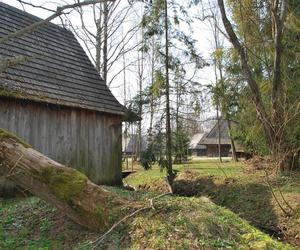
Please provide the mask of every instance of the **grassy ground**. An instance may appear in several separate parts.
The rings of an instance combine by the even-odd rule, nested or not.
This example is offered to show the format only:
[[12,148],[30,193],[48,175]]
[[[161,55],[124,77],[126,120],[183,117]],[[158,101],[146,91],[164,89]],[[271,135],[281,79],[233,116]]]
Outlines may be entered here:
[[[284,233],[295,240],[288,239],[290,243],[295,244],[299,231],[300,213],[288,219],[281,215],[274,202],[271,193],[263,179],[263,173],[258,171],[254,173],[244,172],[244,166],[240,163],[225,162],[222,166],[215,161],[197,159],[189,164],[174,166],[179,172],[174,188],[181,196],[166,196],[156,199],[153,204],[155,209],[147,209],[122,223],[99,245],[98,249],[260,249],[296,249],[290,245],[279,242],[249,224],[244,218],[251,222],[251,224],[277,230],[279,225],[285,225]],[[0,249],[91,249],[93,245],[89,244],[105,232],[94,233],[74,224],[58,211],[49,205],[35,197],[0,200]],[[139,202],[149,206],[149,199],[158,195],[154,191],[165,192],[163,178],[165,174],[157,168],[148,171],[144,171],[135,166],[138,172],[128,177],[127,182],[148,190],[135,192],[114,188],[107,188],[112,191],[130,200],[131,203]],[[282,177],[276,185],[281,188],[284,194],[295,209],[300,206],[297,200],[293,203],[293,199],[299,198],[299,176],[292,177]],[[274,186],[274,179],[270,180]],[[211,199],[218,205],[214,204]]]
[[86,230],[74,224],[54,208],[46,204],[46,203],[35,197],[31,197],[29,198],[20,198],[4,200],[0,201],[0,249],[5,249],[9,250],[14,249],[71,249],[79,244],[87,238],[93,238],[93,233]]
[[[228,210],[216,205],[206,198],[193,198],[173,196],[165,196],[154,200],[153,205],[155,209],[150,208],[127,220],[118,227],[99,245],[97,249],[279,249],[293,249],[293,247],[279,242],[251,226],[247,222]],[[83,229],[75,225],[52,207],[36,198],[32,197],[24,199],[2,201],[0,213],[0,249],[91,249],[93,245],[88,243],[98,238],[103,232],[97,234]],[[149,199],[154,197],[154,193],[146,192],[133,192],[110,188],[114,192],[128,199],[132,202],[144,200],[147,205]]]
[[[111,236],[101,248],[106,249],[113,242],[118,242],[122,238],[122,248],[131,249],[292,249],[291,247],[275,241],[265,234],[251,226],[246,222],[228,210],[217,206],[208,199],[204,197],[198,198],[191,198],[175,196],[174,197],[166,196],[155,201],[154,204],[155,209],[151,209],[144,213],[138,215]],[[153,194],[145,193],[140,193],[135,197],[131,197],[131,199],[146,199],[153,196]],[[117,249],[120,246],[116,243],[113,249]]]
[[[178,172],[178,176],[173,187],[177,194],[187,196],[205,196],[210,198],[217,204],[229,209],[248,221],[253,225],[276,237],[289,242],[292,244],[300,246],[300,173],[293,173],[289,176],[270,176],[267,180],[265,171],[259,170],[253,170],[241,162],[237,163],[228,161],[221,164],[216,160],[198,159],[194,159],[190,163],[183,165],[175,165],[174,167]],[[126,178],[127,183],[141,189],[162,192],[169,190],[164,182],[165,173],[160,171],[159,167],[155,167],[148,171],[140,171]],[[288,217],[279,206],[292,215]],[[275,200],[278,199],[280,206]],[[289,206],[294,210],[292,212]],[[288,205],[283,201],[287,201]]]
[[[185,164],[179,165],[173,165],[173,170],[181,172],[186,170],[198,172],[204,176],[230,176],[232,177],[241,172],[243,165],[239,162],[232,162],[227,159],[221,164],[215,159],[210,159],[206,158],[202,159],[201,158],[197,158]],[[131,185],[136,186],[146,184],[156,180],[161,180],[165,177],[165,172],[160,170],[158,166],[153,166],[153,168],[147,171],[143,171],[141,167],[134,163],[134,170],[138,172],[132,175],[131,175],[125,179],[125,182]]]

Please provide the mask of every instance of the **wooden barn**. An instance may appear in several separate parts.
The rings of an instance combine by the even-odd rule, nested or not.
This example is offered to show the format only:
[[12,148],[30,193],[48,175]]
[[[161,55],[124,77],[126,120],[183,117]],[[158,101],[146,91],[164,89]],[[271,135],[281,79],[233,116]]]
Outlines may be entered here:
[[[198,144],[198,145],[202,145],[206,147],[206,156],[211,157],[217,157],[219,154],[218,148],[219,140],[219,135],[218,122],[216,121],[214,125],[210,131],[204,136],[201,139]],[[229,132],[228,121],[224,119],[220,119],[219,123],[220,129],[220,138],[221,152],[221,156],[231,156],[231,141]]]
[[207,149],[206,145],[203,145],[199,144],[200,142],[206,135],[205,133],[198,133],[193,135],[190,141],[189,150],[190,155],[197,156],[206,156],[207,154]]
[[[63,164],[74,167],[83,172],[93,181],[98,184],[120,184],[122,180],[121,166],[122,138],[122,120],[124,113],[124,108],[114,97],[99,75],[86,54],[72,33],[61,27],[50,23],[31,33],[0,45],[0,60],[3,66],[4,62],[8,67],[0,72],[0,127],[13,132],[33,146],[37,150]],[[42,19],[0,2],[0,36],[3,37],[10,33],[23,28]]]
[[[122,142],[122,154],[125,156],[129,156],[136,155],[138,150],[139,144],[139,138],[138,134],[131,134],[127,136],[123,135]],[[142,135],[141,142],[141,152],[145,151],[147,148],[147,139],[143,136]]]

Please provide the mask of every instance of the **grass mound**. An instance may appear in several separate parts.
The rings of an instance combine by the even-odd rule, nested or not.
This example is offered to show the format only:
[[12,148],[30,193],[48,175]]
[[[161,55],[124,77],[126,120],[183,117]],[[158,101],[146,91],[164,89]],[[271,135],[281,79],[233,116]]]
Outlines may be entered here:
[[[100,245],[100,249],[294,249],[290,246],[276,241],[267,235],[256,229],[230,211],[216,205],[206,198],[194,198],[170,196],[165,196],[154,201],[154,209],[148,209],[127,220],[114,230]],[[55,209],[36,198],[32,197],[23,199],[8,200],[0,202],[0,249],[91,249],[89,242],[94,240],[102,234],[97,235],[74,224],[66,218]],[[114,188],[108,188],[115,193],[132,201],[144,201],[147,206],[149,199],[155,197],[154,193],[144,192],[132,192]]]
[[[179,165],[174,166],[179,172],[174,184],[173,185],[174,192],[178,195],[190,197],[193,196],[199,197],[204,196],[208,197],[216,204],[229,209],[247,221],[252,225],[262,230],[273,237],[290,243],[296,246],[300,246],[300,222],[299,218],[300,206],[300,173],[295,172],[288,176],[284,176],[270,177],[271,189],[266,180],[264,170],[243,171],[249,167],[241,163],[226,162],[222,164],[212,161],[192,161],[189,166]],[[147,187],[147,190],[151,190],[160,192],[156,187],[158,183],[164,183],[164,173],[160,173],[158,168],[154,168],[149,171],[141,171],[128,177],[126,182],[137,187]],[[283,212],[274,198],[272,191],[285,209],[289,209],[283,200],[282,196],[294,210],[292,216],[288,216]]]
[[133,218],[130,223],[123,225],[123,228],[111,236],[106,242],[107,245],[103,245],[103,249],[109,246],[116,239],[123,239],[122,246],[129,249],[292,249],[292,247],[273,240],[272,238],[251,226],[246,222],[230,211],[214,204],[209,199],[204,197],[198,198],[193,198],[173,196],[174,197],[166,196],[154,202],[155,210],[150,210]]

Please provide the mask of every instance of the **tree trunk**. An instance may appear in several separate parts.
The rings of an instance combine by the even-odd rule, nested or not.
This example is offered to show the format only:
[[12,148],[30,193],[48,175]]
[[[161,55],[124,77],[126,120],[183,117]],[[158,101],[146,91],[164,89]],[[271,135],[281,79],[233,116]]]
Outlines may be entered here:
[[221,137],[220,124],[219,109],[219,105],[217,105],[217,119],[218,135],[218,154],[219,160],[222,164],[221,146]]
[[290,150],[288,146],[283,142],[280,139],[279,141],[275,142],[272,148],[272,157],[278,167],[281,172],[287,172],[293,170],[295,166],[295,156],[294,152]]
[[288,155],[284,155],[280,160],[279,163],[279,167],[282,173],[283,172],[287,172],[291,170],[292,170],[293,164],[293,155],[291,154],[286,154]]
[[[151,90],[150,95],[150,121],[148,133],[148,141],[150,146],[152,147],[153,136],[152,133],[153,128],[154,112],[154,92],[153,94]],[[155,66],[155,39],[153,35],[152,42],[152,48],[151,65],[151,84],[155,83],[154,82]]]
[[240,42],[233,28],[231,23],[227,17],[223,0],[218,0],[219,7],[222,18],[223,24],[228,35],[230,41],[233,45],[235,49],[238,53],[241,61],[242,70],[247,80],[248,85],[251,91],[251,98],[255,106],[258,118],[260,120],[264,130],[266,139],[270,148],[274,143],[274,135],[277,133],[274,133],[272,124],[270,118],[267,113],[264,105],[262,99],[260,90],[258,85],[253,76],[250,66],[249,66],[245,49]]
[[[138,109],[139,117],[142,118],[143,109],[142,98],[143,83],[144,63],[144,58],[143,45],[143,41],[141,44],[141,51],[142,52],[138,51],[138,71],[139,97],[139,102]],[[138,131],[137,150],[137,160],[140,161],[142,148],[142,120],[141,118],[138,122]],[[141,38],[142,42],[144,37],[143,31],[143,27],[141,31],[142,39]],[[140,54],[141,52],[141,56],[140,58]]]
[[175,146],[176,144],[175,151],[175,156],[174,163],[177,164],[182,164],[182,159],[180,149],[181,151],[181,144],[179,136],[179,98],[180,100],[179,93],[179,84],[177,80],[176,82],[176,111],[175,115],[176,125],[176,139]]
[[284,106],[280,105],[283,94],[284,96],[283,87],[283,83],[281,75],[281,59],[283,50],[282,45],[282,41],[285,16],[287,1],[283,1],[281,7],[279,7],[279,1],[274,1],[271,11],[274,41],[274,55],[273,76],[271,94],[271,103],[272,111],[270,116],[266,110],[266,106],[263,101],[259,87],[253,75],[251,67],[248,60],[245,48],[235,32],[233,27],[226,14],[225,6],[223,0],[218,0],[218,3],[224,26],[229,39],[232,44],[239,55],[243,73],[247,80],[248,85],[251,91],[251,97],[256,109],[257,115],[263,127],[265,136],[273,159],[279,167],[281,171],[286,171],[291,170],[293,163],[291,150],[282,139],[284,136]]
[[227,120],[229,132],[229,135],[231,143],[232,159],[233,161],[237,162],[238,159],[237,158],[235,143],[233,139],[232,140],[231,129],[231,121],[229,120]]
[[100,75],[101,71],[101,59],[102,43],[101,39],[102,37],[102,14],[100,10],[100,16],[98,20],[97,21],[96,25],[97,29],[96,38],[96,69]]
[[107,85],[107,73],[108,55],[108,18],[109,10],[108,3],[109,2],[105,1],[103,3],[103,66],[102,73],[103,79],[106,85]]
[[294,153],[293,162],[292,170],[293,168],[293,170],[298,169],[300,168],[300,160],[299,162],[300,158],[300,150],[296,150],[298,151]]
[[0,129],[0,173],[7,179],[14,182],[18,186],[31,193],[37,196],[54,206],[75,222],[85,227],[92,229],[103,229],[108,223],[108,218],[115,214],[119,215],[125,205],[129,205],[129,203],[103,188],[93,183],[83,174],[72,168],[66,167],[60,164],[31,148],[25,143],[12,134]]
[[166,57],[165,61],[166,79],[165,87],[166,103],[166,147],[167,169],[167,174],[168,174],[167,178],[170,185],[172,185],[175,176],[173,172],[172,165],[172,141],[171,136],[170,105],[170,100],[169,71],[169,36],[168,31],[169,33],[168,16],[168,4],[167,0],[165,0],[165,18],[164,23],[165,27],[165,47]]

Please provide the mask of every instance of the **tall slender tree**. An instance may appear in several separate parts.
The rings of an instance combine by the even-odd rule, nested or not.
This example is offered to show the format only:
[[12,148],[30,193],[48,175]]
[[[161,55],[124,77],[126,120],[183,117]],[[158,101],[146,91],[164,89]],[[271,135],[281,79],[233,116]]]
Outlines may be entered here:
[[168,9],[168,1],[164,0],[164,10],[165,18],[164,22],[165,36],[165,73],[166,71],[165,80],[165,85],[166,107],[166,144],[167,164],[167,168],[168,180],[171,185],[175,176],[172,169],[172,143],[171,126],[170,105],[170,92],[169,71],[169,66],[170,68],[169,61],[169,30]]

